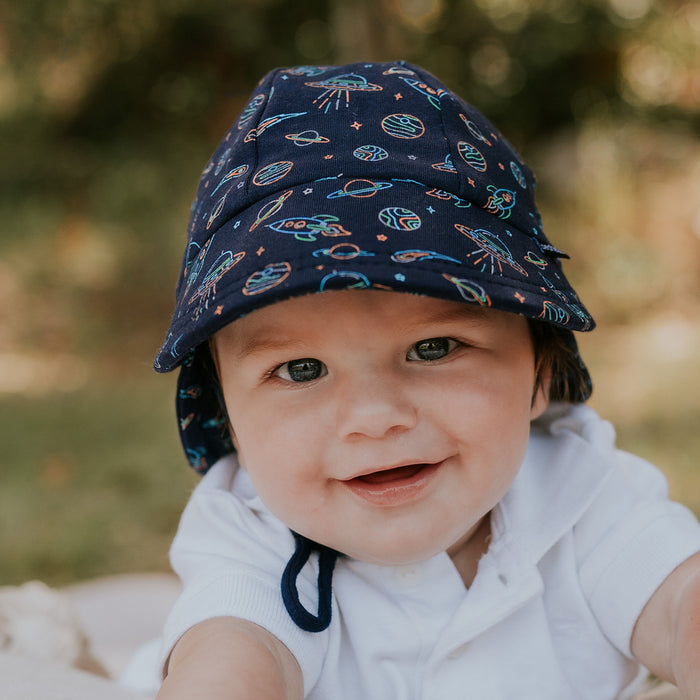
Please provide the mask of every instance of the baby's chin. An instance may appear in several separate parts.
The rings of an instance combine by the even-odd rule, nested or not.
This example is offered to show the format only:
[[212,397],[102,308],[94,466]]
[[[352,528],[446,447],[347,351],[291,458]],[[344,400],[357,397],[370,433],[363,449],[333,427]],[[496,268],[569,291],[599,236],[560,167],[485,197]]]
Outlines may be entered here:
[[317,539],[313,537],[308,538],[335,550],[351,559],[370,564],[388,567],[406,567],[421,564],[439,555],[445,554],[450,557],[461,574],[471,576],[474,572],[479,560],[488,548],[490,541],[490,518],[488,513],[475,521],[453,523],[452,528],[434,526],[441,521],[437,515],[432,520],[433,527],[423,528],[397,528],[392,531],[388,528],[372,537],[360,539],[344,536],[342,532],[335,540],[332,536]]
[[408,538],[403,542],[383,542],[375,540],[367,546],[351,545],[344,546],[339,544],[334,546],[332,542],[323,542],[321,543],[336,550],[348,558],[369,564],[388,567],[404,567],[417,565],[425,562],[449,550],[451,546],[459,541],[450,539],[445,544],[433,542],[421,543],[412,538]]

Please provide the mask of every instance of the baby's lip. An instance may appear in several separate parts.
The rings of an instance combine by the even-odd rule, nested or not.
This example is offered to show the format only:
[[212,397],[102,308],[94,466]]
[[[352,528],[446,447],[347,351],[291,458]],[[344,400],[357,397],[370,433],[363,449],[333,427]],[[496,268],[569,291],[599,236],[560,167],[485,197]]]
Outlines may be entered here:
[[357,497],[373,506],[384,507],[399,507],[414,501],[421,496],[432,481],[444,459],[440,461],[420,462],[414,461],[372,470],[365,470],[348,479],[341,481],[344,486]]
[[390,468],[372,472],[355,477],[355,480],[361,481],[366,484],[379,485],[389,483],[401,479],[409,478],[419,472],[427,464],[411,464],[403,466]]
[[389,466],[367,469],[357,473],[342,481],[349,482],[355,480],[359,480],[369,483],[381,484],[410,476],[412,472],[415,473],[426,467],[437,465],[444,460],[407,460],[398,462]]

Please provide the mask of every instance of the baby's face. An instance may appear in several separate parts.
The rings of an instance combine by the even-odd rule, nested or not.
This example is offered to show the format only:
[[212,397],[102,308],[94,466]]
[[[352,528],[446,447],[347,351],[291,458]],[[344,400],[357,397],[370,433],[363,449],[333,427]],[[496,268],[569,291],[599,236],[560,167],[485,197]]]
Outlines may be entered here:
[[419,561],[445,550],[455,555],[506,491],[518,471],[528,443],[530,420],[543,411],[547,401],[540,391],[532,402],[535,382],[534,354],[526,320],[516,315],[450,301],[393,292],[356,290],[327,292],[281,302],[255,312],[227,326],[215,337],[215,352],[241,464],[247,470],[261,499],[290,529],[357,559],[394,566]]

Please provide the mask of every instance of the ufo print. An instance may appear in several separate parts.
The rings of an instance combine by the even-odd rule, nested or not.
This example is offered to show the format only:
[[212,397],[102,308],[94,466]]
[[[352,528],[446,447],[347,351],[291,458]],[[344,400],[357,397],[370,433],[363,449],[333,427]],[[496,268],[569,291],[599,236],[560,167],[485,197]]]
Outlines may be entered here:
[[457,173],[458,172],[452,161],[452,155],[448,153],[442,162],[435,163],[431,165],[432,168],[443,172]]
[[241,251],[234,254],[230,251],[226,251],[220,255],[211,267],[203,279],[194,295],[189,299],[188,304],[192,304],[198,300],[200,305],[197,311],[197,316],[201,311],[202,304],[206,302],[209,296],[214,293],[216,284],[224,275],[227,271],[239,262],[245,256],[245,252]]
[[459,197],[458,196],[444,190],[434,188],[425,192],[428,195],[444,201],[453,201],[455,206],[459,208],[467,208],[471,207],[471,203],[467,200]]
[[214,236],[207,241],[204,247],[201,247],[194,241],[189,244],[187,248],[187,257],[186,270],[187,279],[184,294],[188,295],[192,286],[201,273],[206,255],[214,239]]
[[361,92],[377,92],[383,90],[382,86],[370,83],[364,77],[354,73],[350,73],[332,77],[321,81],[311,82],[304,83],[306,86],[323,89],[324,91],[320,96],[313,101],[313,104],[320,102],[317,107],[327,113],[335,100],[335,109],[339,109],[341,101],[344,95],[345,107],[349,106],[350,96],[350,92],[360,91]]
[[483,252],[483,254],[474,261],[475,266],[482,262],[482,272],[486,267],[486,260],[491,258],[491,273],[495,271],[494,259],[500,272],[502,272],[501,263],[505,263],[523,275],[527,277],[528,273],[521,265],[516,262],[507,246],[500,240],[496,234],[484,229],[472,229],[466,226],[459,224],[454,224],[455,228],[472,240],[481,250],[474,253],[470,253],[467,257]]

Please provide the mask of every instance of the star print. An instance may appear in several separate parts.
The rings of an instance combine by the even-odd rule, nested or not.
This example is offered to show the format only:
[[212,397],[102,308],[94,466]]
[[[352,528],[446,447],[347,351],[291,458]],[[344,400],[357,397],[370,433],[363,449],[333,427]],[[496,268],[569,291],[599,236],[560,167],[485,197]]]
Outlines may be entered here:
[[359,130],[359,129],[362,125],[362,124],[356,121],[352,124],[351,123],[351,128],[355,128],[358,132]]
[[214,313],[216,315],[221,315],[224,307],[223,305],[218,305]]
[[316,269],[320,271],[321,271],[325,268],[324,267],[323,265],[320,265],[316,266]]
[[234,225],[234,229],[237,229],[240,225],[240,220],[238,220]]
[[410,155],[409,154],[408,159],[412,160],[416,160],[417,157],[414,155]]
[[303,191],[304,196],[312,193],[313,191],[313,189],[309,187]]
[[515,297],[520,303],[524,303],[525,299],[525,297],[519,293],[515,293]]
[[324,159],[329,160],[333,158],[333,155],[331,154],[327,154],[329,155],[324,156]]
[[402,273],[398,273],[394,275],[394,276],[397,281],[404,282],[406,278],[405,275],[401,274]]
[[256,253],[259,257],[265,251],[264,247],[261,246],[256,252]]
[[383,234],[376,235],[378,240],[383,242],[387,240],[387,236]]
[[397,101],[401,99],[403,99],[403,97],[401,93],[396,93],[394,96]]
[[432,206],[428,206],[430,207],[427,207],[427,211],[432,214],[435,212],[434,208]]
[[499,163],[499,167],[501,170],[505,170],[505,168],[503,164],[501,163]]
[[468,178],[468,183],[473,187],[475,187],[475,183],[473,179],[472,178]]

